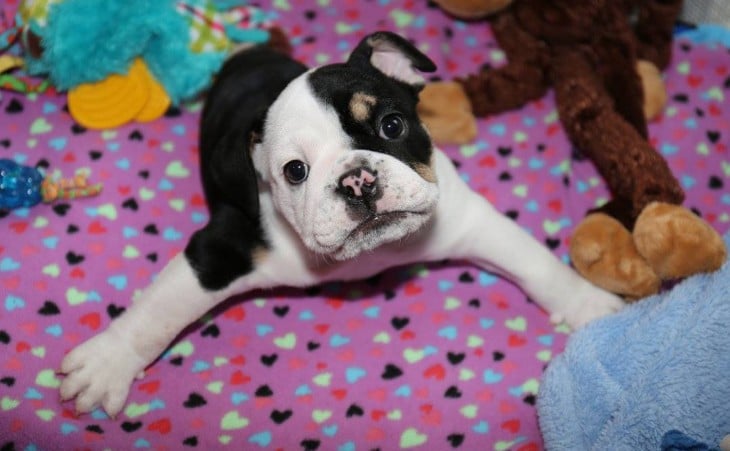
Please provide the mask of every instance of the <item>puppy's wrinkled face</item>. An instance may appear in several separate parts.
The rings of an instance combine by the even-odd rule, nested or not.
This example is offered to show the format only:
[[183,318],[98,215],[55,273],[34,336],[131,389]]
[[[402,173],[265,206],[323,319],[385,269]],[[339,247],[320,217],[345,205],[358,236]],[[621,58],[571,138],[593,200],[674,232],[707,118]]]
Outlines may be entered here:
[[264,182],[270,185],[274,204],[300,236],[306,247],[312,251],[338,260],[347,259],[385,243],[401,239],[424,226],[432,216],[438,199],[438,186],[431,164],[432,144],[416,113],[418,79],[409,61],[394,48],[386,46],[389,54],[381,59],[377,52],[371,54],[372,71],[351,63],[327,66],[307,72],[289,84],[269,110],[261,143],[253,152],[254,163]]

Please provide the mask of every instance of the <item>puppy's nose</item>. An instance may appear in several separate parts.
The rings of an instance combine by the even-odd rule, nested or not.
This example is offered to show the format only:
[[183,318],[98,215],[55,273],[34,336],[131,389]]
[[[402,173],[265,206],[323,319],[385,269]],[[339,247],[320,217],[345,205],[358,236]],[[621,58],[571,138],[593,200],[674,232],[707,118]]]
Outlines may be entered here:
[[347,172],[340,178],[339,187],[341,192],[347,197],[353,199],[359,199],[363,200],[372,198],[376,194],[377,188],[377,172],[364,167],[360,167]]

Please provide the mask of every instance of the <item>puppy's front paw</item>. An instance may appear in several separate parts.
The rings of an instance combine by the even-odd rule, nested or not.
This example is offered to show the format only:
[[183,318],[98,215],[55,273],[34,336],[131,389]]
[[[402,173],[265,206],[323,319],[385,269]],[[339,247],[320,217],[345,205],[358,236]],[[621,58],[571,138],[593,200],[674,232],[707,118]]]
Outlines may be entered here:
[[76,413],[86,413],[101,405],[109,416],[114,417],[120,412],[126,400],[133,379],[144,370],[147,362],[137,354],[129,343],[110,328],[102,333],[81,344],[70,352],[64,359],[61,366],[61,373],[65,375],[60,387],[61,400],[66,401],[75,398]]
[[576,330],[594,320],[620,311],[625,305],[621,298],[590,284],[586,281],[584,286],[575,291],[571,301],[564,303],[563,308],[559,311],[552,313],[550,319],[553,324],[566,323],[572,330]]

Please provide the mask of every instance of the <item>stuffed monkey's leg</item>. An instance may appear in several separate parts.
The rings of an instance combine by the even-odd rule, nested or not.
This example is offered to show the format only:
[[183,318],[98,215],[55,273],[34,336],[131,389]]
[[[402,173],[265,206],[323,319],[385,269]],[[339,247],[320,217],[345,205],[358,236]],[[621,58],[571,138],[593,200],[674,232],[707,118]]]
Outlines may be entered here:
[[665,162],[648,144],[634,126],[630,124],[614,109],[612,100],[597,77],[591,63],[578,51],[566,50],[556,53],[555,69],[553,73],[558,111],[569,138],[591,159],[605,179],[614,196],[613,200],[601,208],[602,213],[591,214],[576,227],[571,238],[570,255],[574,266],[584,277],[600,287],[630,298],[639,298],[656,292],[660,284],[659,278],[651,267],[637,251],[630,232],[641,209],[656,196],[668,193],[671,200],[681,201],[681,193]]
[[[717,269],[726,260],[726,251],[722,240],[715,230],[701,219],[681,206],[684,194],[665,161],[636,131],[613,110],[611,100],[599,84],[586,60],[578,52],[566,52],[556,58],[555,87],[558,110],[566,131],[573,142],[590,157],[606,181],[615,198],[603,210],[621,221],[628,230],[633,230],[632,241],[643,261],[620,250],[615,239],[606,240],[586,227],[587,220],[576,228],[571,244],[571,256],[576,267],[585,277],[602,287],[612,289],[598,280],[618,281],[630,288],[652,286],[651,275],[647,270],[646,265],[661,279],[681,277]],[[605,224],[592,228],[604,233],[609,227]],[[641,296],[642,290],[624,292],[630,296]]]
[[545,69],[547,65],[548,51],[544,43],[520,28],[511,11],[508,10],[497,15],[491,23],[493,32],[501,48],[506,54],[507,64],[498,68],[484,68],[477,73],[470,75],[464,79],[458,79],[471,103],[474,114],[479,117],[486,116],[521,107],[527,102],[538,99],[545,95],[548,85]]
[[451,82],[430,82],[421,93],[418,108],[419,115],[427,127],[434,141],[440,144],[463,144],[474,139],[476,132],[476,122],[473,116],[482,117],[521,107],[528,102],[543,97],[547,90],[547,76],[546,71],[548,54],[545,44],[520,28],[510,9],[496,15],[492,22],[492,30],[501,48],[505,52],[508,62],[505,66],[494,69],[486,67],[475,73]]
[[615,209],[611,212],[629,229],[633,229],[633,223],[646,205],[654,201],[680,205],[684,198],[684,193],[663,157],[628,123],[614,110],[612,99],[608,96],[588,60],[576,51],[567,50],[555,53],[554,85],[558,111],[565,130],[572,142],[591,159],[605,180],[614,197],[626,206],[626,211],[620,212]]

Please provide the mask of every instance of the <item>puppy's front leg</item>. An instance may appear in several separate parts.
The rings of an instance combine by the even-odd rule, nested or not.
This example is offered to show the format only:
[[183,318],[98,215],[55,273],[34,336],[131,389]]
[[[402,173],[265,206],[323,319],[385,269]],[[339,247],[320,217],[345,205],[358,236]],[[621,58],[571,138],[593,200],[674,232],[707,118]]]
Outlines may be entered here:
[[121,411],[134,378],[141,374],[146,366],[153,362],[185,327],[199,318],[228,295],[225,290],[207,291],[203,289],[184,255],[180,254],[171,261],[125,313],[112,322],[106,330],[77,347],[64,358],[60,371],[65,374],[60,390],[62,400],[76,398],[76,409],[78,413],[89,412],[100,404],[112,418]]
[[565,322],[575,329],[594,319],[620,310],[624,305],[621,299],[591,284],[562,262],[545,247],[513,221],[498,212],[480,196],[472,193],[467,198],[467,205],[462,208],[467,211],[468,218],[460,218],[460,223],[471,225],[463,233],[462,249],[466,256],[476,263],[513,281],[524,290],[526,294],[544,309],[551,314],[551,320],[555,323]]

